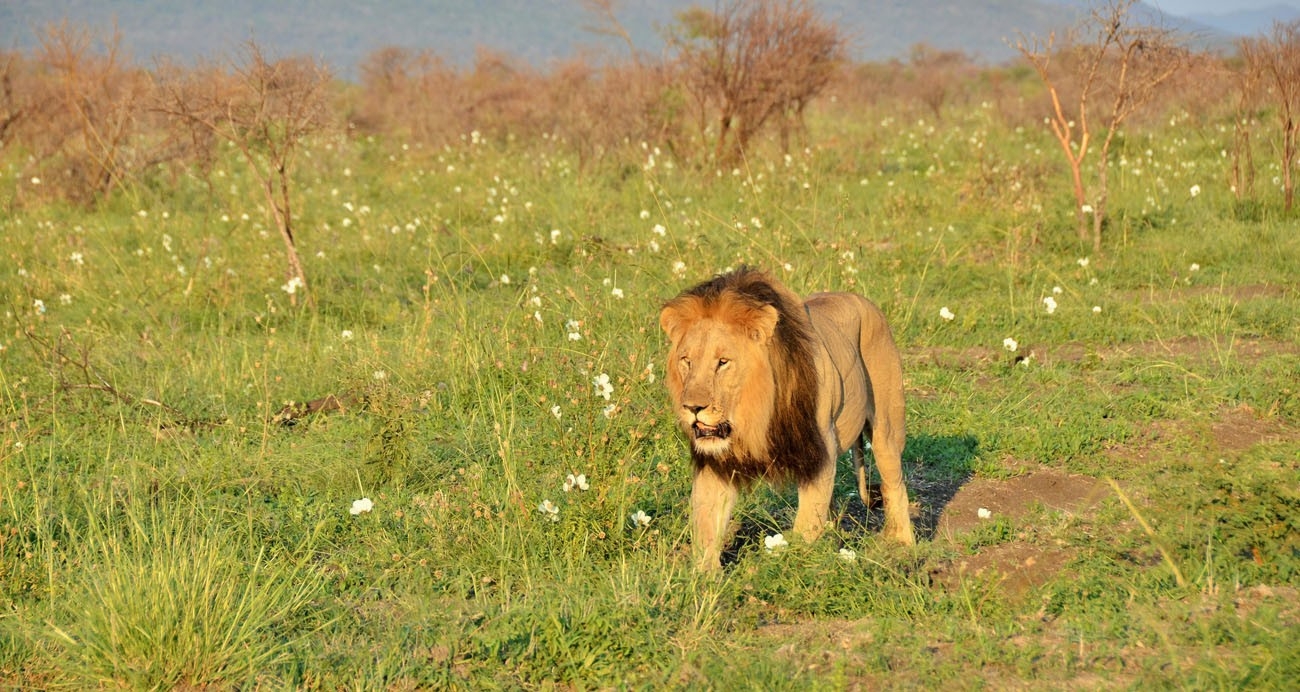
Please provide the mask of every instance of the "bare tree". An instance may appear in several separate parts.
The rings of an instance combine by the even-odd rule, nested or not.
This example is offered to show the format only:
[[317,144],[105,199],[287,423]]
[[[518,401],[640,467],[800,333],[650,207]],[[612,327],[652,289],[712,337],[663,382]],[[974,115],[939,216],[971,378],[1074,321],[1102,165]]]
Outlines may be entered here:
[[[1050,126],[1069,165],[1074,196],[1077,231],[1081,242],[1091,241],[1095,252],[1101,250],[1102,230],[1107,210],[1110,150],[1125,120],[1153,98],[1159,88],[1187,62],[1188,52],[1177,44],[1172,31],[1162,27],[1137,24],[1129,12],[1138,0],[1114,0],[1095,10],[1077,31],[1077,39],[1058,49],[1053,34],[1046,41],[1021,38],[1014,47],[1029,61],[1045,85],[1051,101]],[[1083,165],[1093,151],[1094,132],[1101,133],[1091,186],[1085,179]],[[1063,98],[1062,84],[1073,79],[1073,98]]]
[[267,200],[268,212],[285,245],[291,297],[300,289],[308,297],[306,276],[297,251],[291,200],[293,164],[305,137],[321,130],[327,123],[327,88],[330,77],[327,69],[312,60],[298,57],[269,62],[255,42],[249,41],[243,62],[228,72],[220,69],[184,70],[163,67],[158,70],[160,85],[159,109],[188,126],[234,145],[258,180]]
[[784,125],[801,124],[805,107],[826,88],[845,57],[845,42],[837,28],[819,17],[808,0],[723,0],[713,12],[696,7],[679,14],[669,39],[683,65],[688,89],[700,110],[702,130],[711,122],[717,126],[715,159],[722,163],[742,158],[755,135],[772,119],[785,120]]
[[1292,172],[1296,160],[1300,110],[1300,19],[1289,23],[1275,22],[1271,33],[1241,40],[1238,46],[1246,64],[1243,76],[1243,88],[1255,82],[1261,87],[1260,92],[1275,105],[1281,131],[1281,164],[1285,210],[1291,211],[1294,199],[1294,184]]

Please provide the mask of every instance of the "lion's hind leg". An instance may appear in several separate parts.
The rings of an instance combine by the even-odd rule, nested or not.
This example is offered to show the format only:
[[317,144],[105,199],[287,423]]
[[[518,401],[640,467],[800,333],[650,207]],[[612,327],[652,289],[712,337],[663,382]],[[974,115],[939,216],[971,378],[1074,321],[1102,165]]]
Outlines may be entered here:
[[877,307],[864,300],[863,328],[860,338],[859,348],[868,376],[871,403],[868,413],[868,428],[873,455],[881,478],[881,491],[885,517],[884,536],[909,546],[915,542],[901,460],[906,435],[903,381],[901,358],[883,315]]
[[[893,425],[891,421],[878,420],[872,428],[872,451],[881,479],[881,493],[885,516],[884,534],[886,538],[908,545],[915,544],[915,539],[910,513],[908,494],[904,479],[901,461],[901,454],[904,444],[904,435],[901,425]],[[865,476],[865,470],[859,470],[860,480]]]

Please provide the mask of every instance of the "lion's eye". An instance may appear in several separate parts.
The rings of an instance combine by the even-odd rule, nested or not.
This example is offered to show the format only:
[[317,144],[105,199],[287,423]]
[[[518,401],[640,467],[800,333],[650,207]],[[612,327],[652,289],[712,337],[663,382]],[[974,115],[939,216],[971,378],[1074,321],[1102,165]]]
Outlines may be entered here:
[[718,359],[717,367],[720,369],[724,367],[730,363],[730,359],[723,358]]

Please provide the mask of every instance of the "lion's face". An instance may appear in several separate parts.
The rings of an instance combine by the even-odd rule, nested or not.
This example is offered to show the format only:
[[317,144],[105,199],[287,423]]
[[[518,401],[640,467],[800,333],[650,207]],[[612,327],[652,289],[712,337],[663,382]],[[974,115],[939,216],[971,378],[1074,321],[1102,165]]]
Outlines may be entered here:
[[766,347],[776,320],[775,311],[735,303],[705,307],[700,301],[687,297],[671,303],[661,312],[661,323],[671,342],[667,374],[667,383],[678,422],[697,454],[710,457],[739,456],[762,456],[766,450],[775,386]]

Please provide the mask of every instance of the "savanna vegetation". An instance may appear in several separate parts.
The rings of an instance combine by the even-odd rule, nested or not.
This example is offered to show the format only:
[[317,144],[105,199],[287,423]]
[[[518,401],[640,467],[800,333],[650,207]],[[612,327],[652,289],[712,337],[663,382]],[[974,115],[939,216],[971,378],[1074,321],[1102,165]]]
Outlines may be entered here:
[[[15,688],[761,688],[1289,688],[1300,673],[1300,236],[1291,201],[1295,106],[1281,76],[1296,68],[1296,30],[1283,26],[1227,57],[1193,54],[1171,37],[1092,30],[1024,43],[1025,62],[991,68],[925,46],[892,64],[847,64],[835,29],[800,2],[740,1],[681,17],[663,55],[532,68],[487,52],[469,69],[398,48],[371,55],[357,84],[337,83],[313,60],[269,57],[257,46],[201,66],[131,64],[110,35],[68,25],[51,27],[40,52],[0,55],[0,301],[0,681]],[[658,306],[686,286],[740,263],[766,268],[798,291],[857,290],[883,306],[903,352],[910,428],[904,459],[920,541],[907,549],[879,539],[880,515],[843,466],[829,532],[813,545],[789,540],[794,490],[760,487],[743,496],[721,576],[693,571],[687,530],[688,457],[666,409]],[[1116,80],[1124,65],[1158,76],[1135,102]],[[593,4],[606,31],[620,30],[608,5]],[[1125,3],[1098,12],[1129,28]]]

